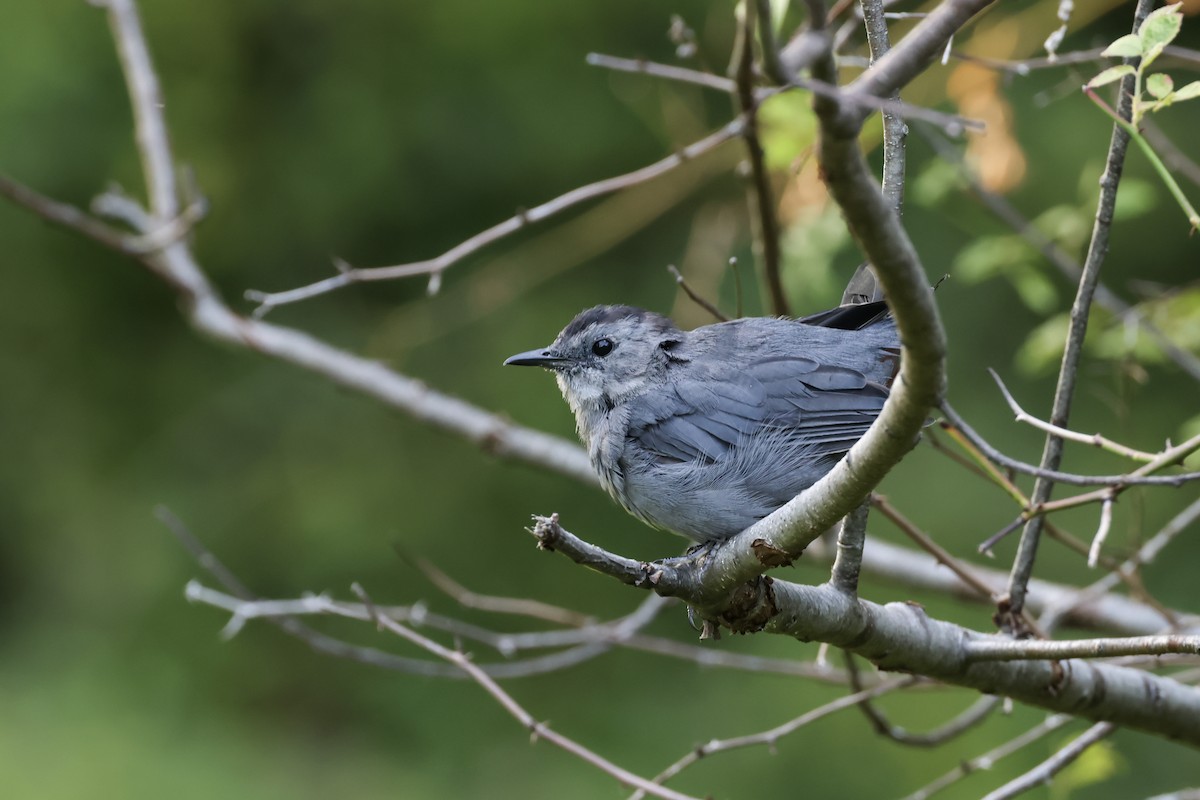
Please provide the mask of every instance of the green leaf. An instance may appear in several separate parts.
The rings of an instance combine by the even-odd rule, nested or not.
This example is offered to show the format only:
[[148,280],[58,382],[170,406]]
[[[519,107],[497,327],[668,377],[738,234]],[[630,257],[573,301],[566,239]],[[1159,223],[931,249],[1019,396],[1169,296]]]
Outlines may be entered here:
[[1006,277],[1013,286],[1024,303],[1033,310],[1044,314],[1053,309],[1058,299],[1058,293],[1053,283],[1042,271],[1028,243],[1021,236],[1007,234],[980,238],[963,249],[955,259],[952,270],[955,277],[965,282],[974,283],[993,277]]
[[1119,187],[1114,210],[1114,220],[1128,220],[1145,215],[1156,207],[1159,198],[1156,188],[1157,184],[1144,180],[1125,177]]
[[765,101],[760,108],[761,136],[768,168],[775,170],[787,170],[799,159],[807,157],[816,138],[816,118],[809,101],[798,92],[779,93]]
[[966,182],[959,168],[948,161],[941,159],[931,160],[909,183],[907,190],[909,198],[918,205],[924,207],[932,207],[945,200],[952,194],[965,188]]
[[1166,98],[1172,91],[1174,84],[1172,78],[1168,75],[1164,73],[1156,73],[1151,75],[1146,79],[1145,86],[1150,95],[1160,100]]
[[968,283],[977,283],[1004,273],[1014,263],[1028,260],[1030,253],[1028,244],[1019,236],[1008,234],[980,237],[962,249],[953,262],[952,273],[956,278]]
[[1181,29],[1183,16],[1179,9],[1182,3],[1177,3],[1154,10],[1149,14],[1138,29],[1137,36],[1141,40],[1143,53],[1148,53],[1157,46],[1160,50],[1176,38]]
[[1050,318],[1033,330],[1015,354],[1015,362],[1018,368],[1027,375],[1042,373],[1056,365],[1061,359],[1070,322],[1068,314],[1064,313]]
[[1041,313],[1047,313],[1055,307],[1058,299],[1058,293],[1053,283],[1037,268],[1027,264],[1017,264],[1012,271],[1011,280],[1021,298],[1028,307],[1034,311]]
[[1090,235],[1093,224],[1091,213],[1080,206],[1061,204],[1046,209],[1034,219],[1035,226],[1047,236],[1069,250],[1077,249],[1083,246]]
[[1094,88],[1108,84],[1120,79],[1126,75],[1134,74],[1135,70],[1133,66],[1129,65],[1119,65],[1104,70],[1093,78],[1086,84],[1087,88]]
[[1169,92],[1156,102],[1149,104],[1146,108],[1147,111],[1156,112],[1172,105],[1177,102],[1181,102],[1200,97],[1200,81],[1193,81],[1177,91]]
[[1194,81],[1185,85],[1173,93],[1173,102],[1180,102],[1186,100],[1194,99],[1200,96],[1200,81]]
[[1142,55],[1143,51],[1142,41],[1137,34],[1127,34],[1116,40],[1105,49],[1100,55],[1110,57],[1138,57]]

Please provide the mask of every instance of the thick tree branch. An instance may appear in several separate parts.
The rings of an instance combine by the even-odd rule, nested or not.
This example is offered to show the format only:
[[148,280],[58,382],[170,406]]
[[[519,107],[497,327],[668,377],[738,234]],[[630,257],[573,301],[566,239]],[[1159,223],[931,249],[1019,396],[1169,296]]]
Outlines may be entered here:
[[[850,94],[884,97],[899,90],[915,78],[940,54],[951,37],[963,28],[973,16],[991,4],[994,0],[945,0],[915,26],[901,41],[848,86]],[[868,114],[862,110],[846,103],[827,124],[848,134],[857,131]]]
[[870,502],[866,500],[840,521],[836,540],[836,552],[830,580],[831,584],[852,596],[857,595],[860,574],[861,570]]
[[971,647],[986,649],[989,642],[1009,642],[1006,637],[987,635],[928,617],[919,605],[905,603],[877,604],[853,598],[831,585],[808,586],[767,578],[732,588],[718,608],[713,603],[708,552],[652,564],[616,557],[562,529],[556,519],[541,519],[533,532],[541,545],[617,579],[668,596],[677,596],[700,608],[704,614],[738,631],[762,630],[806,641],[824,641],[871,660],[881,670],[911,673],[1054,710],[1168,736],[1200,748],[1200,689],[1136,669],[1081,660],[1021,661],[972,660]]

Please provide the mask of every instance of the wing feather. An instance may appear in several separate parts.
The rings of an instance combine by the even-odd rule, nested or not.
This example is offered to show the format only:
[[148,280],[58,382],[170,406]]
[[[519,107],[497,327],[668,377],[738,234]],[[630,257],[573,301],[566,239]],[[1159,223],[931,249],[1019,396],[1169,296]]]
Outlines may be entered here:
[[773,357],[758,360],[725,374],[711,374],[676,381],[674,392],[648,393],[630,401],[629,436],[660,461],[689,462],[717,462],[736,448],[747,446],[763,436],[780,437],[801,444],[813,458],[842,455],[865,433],[885,403],[888,389],[869,380],[862,372],[846,367],[825,365],[804,357]]

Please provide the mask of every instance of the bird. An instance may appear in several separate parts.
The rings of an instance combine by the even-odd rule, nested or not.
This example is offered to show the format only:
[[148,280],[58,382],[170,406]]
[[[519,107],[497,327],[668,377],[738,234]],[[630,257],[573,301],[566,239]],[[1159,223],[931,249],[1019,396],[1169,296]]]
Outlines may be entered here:
[[661,314],[628,305],[601,305],[579,312],[548,346],[514,355],[502,363],[512,366],[538,366],[550,370],[575,417],[577,431],[603,488],[631,514],[652,526],[703,544],[727,540],[794,498],[828,472],[863,435],[881,411],[899,367],[900,343],[895,324],[884,300],[838,307],[799,319],[752,317],[720,322],[685,331]]

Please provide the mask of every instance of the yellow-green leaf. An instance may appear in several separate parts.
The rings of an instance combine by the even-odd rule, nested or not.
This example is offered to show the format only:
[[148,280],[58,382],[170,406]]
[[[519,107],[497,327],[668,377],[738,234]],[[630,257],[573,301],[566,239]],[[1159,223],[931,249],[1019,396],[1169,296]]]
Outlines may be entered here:
[[1179,33],[1182,23],[1182,14],[1179,10],[1181,3],[1177,3],[1154,10],[1148,15],[1137,31],[1142,44],[1142,51],[1146,53],[1156,46],[1162,47],[1170,43]]
[[1102,56],[1115,57],[1134,57],[1141,56],[1143,51],[1142,41],[1137,34],[1127,34],[1117,39],[1102,52]]
[[1087,88],[1096,88],[1100,86],[1106,85],[1120,79],[1126,75],[1133,74],[1135,71],[1131,65],[1119,65],[1104,70],[1093,78],[1087,84]]
[[1200,81],[1194,81],[1185,85],[1173,93],[1173,101],[1178,102],[1195,98],[1200,96]]
[[1170,76],[1164,73],[1156,73],[1151,75],[1147,78],[1145,83],[1146,89],[1153,97],[1160,100],[1170,94],[1173,88],[1173,81]]

